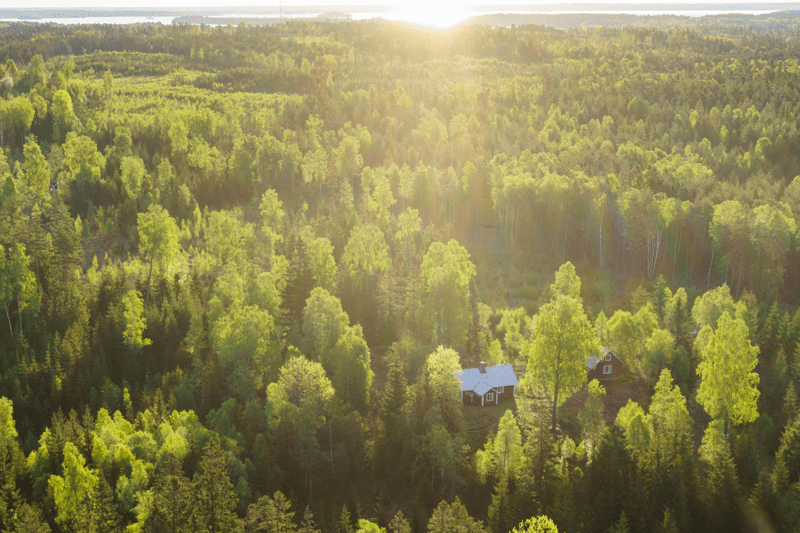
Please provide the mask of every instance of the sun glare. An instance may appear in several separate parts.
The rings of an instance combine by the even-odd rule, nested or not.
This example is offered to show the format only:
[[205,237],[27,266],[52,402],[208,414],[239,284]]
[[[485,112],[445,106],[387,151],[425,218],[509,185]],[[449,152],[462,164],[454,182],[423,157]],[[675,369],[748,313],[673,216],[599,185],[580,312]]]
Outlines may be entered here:
[[411,2],[406,3],[380,15],[381,18],[444,30],[456,25],[474,14],[456,4],[444,2]]

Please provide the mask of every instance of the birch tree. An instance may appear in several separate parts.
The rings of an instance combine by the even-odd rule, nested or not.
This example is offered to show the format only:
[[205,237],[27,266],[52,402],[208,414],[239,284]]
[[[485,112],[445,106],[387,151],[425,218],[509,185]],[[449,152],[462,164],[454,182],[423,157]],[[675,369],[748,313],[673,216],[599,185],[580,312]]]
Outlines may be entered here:
[[555,432],[557,420],[557,408],[582,387],[586,380],[586,361],[588,357],[599,352],[596,334],[579,301],[568,296],[558,295],[556,299],[544,305],[533,319],[533,331],[530,340],[523,345],[523,354],[528,360],[528,369],[529,375],[525,380],[526,386],[541,386],[552,399],[552,423],[551,430]]
[[701,352],[702,360],[695,371],[701,379],[697,394],[697,400],[711,417],[723,419],[725,436],[728,437],[731,422],[736,425],[753,421],[758,417],[757,402],[760,393],[757,387],[760,380],[759,376],[754,370],[758,362],[759,347],[751,345],[749,329],[742,318],[733,318],[726,312],[719,318],[717,328],[711,335]]

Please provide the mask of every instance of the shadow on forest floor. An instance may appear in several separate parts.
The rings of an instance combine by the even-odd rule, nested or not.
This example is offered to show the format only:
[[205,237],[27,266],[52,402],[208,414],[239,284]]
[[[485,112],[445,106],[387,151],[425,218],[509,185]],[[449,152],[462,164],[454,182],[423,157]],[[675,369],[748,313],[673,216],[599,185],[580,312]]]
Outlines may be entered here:
[[515,398],[501,400],[498,405],[479,406],[479,405],[474,406],[468,405],[463,407],[465,418],[465,425],[467,442],[473,452],[483,447],[489,434],[496,432],[499,424],[499,420],[508,409],[512,409],[516,415],[517,404]]

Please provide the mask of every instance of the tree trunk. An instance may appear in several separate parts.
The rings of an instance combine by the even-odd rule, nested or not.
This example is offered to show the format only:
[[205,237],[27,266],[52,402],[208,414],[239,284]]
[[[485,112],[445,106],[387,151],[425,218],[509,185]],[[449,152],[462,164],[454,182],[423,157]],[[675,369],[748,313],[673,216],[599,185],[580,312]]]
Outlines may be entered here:
[[715,250],[712,243],[712,252],[710,264],[707,279],[707,289],[710,288],[710,276],[712,269]]
[[557,418],[557,411],[558,391],[558,387],[554,385],[554,394],[552,414],[552,423],[551,430],[554,434],[556,432]]
[[330,453],[331,463],[332,475],[334,471],[334,465],[332,451],[332,436],[331,421],[329,417],[328,421],[329,431]]
[[10,314],[9,314],[7,302],[5,304],[5,309],[8,321],[9,327],[11,334],[12,338],[13,337],[13,333],[12,324],[10,318]]
[[19,293],[20,291],[18,289],[17,294],[18,313],[20,334],[23,334],[22,320],[21,315],[21,309],[19,297]]
[[604,215],[604,209],[601,208],[601,217],[600,221],[598,235],[599,233],[599,250],[598,254],[599,262],[599,266],[602,270],[604,264],[603,260],[602,247],[602,230]]
[[150,262],[150,267],[148,277],[148,285],[146,298],[144,306],[146,308],[148,304],[149,298],[151,280],[153,265],[153,261],[151,257]]

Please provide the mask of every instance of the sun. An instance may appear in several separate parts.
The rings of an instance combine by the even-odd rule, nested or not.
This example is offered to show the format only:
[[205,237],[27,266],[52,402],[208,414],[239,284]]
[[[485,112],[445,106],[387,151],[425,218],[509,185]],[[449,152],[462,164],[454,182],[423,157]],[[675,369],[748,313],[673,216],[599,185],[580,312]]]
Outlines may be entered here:
[[445,2],[429,2],[415,1],[405,3],[382,15],[386,19],[409,23],[443,30],[451,27],[470,17],[472,13],[459,3]]

